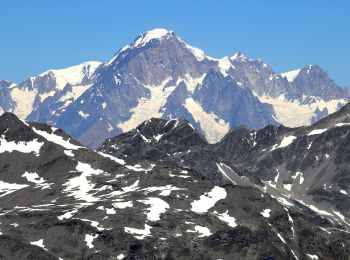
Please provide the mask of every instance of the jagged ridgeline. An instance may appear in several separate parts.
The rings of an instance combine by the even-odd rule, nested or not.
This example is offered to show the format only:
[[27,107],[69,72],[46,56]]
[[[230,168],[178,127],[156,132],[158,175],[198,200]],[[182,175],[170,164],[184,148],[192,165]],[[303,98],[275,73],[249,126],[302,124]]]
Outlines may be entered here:
[[308,127],[290,128],[270,125],[258,131],[243,127],[233,129],[217,144],[209,144],[200,131],[185,120],[169,120],[152,118],[143,122],[134,129],[106,140],[97,151],[86,148],[61,130],[45,124],[26,122],[10,113],[4,113],[0,119],[0,259],[234,259],[348,259],[350,255],[349,151],[350,106],[346,105],[337,112]]
[[334,112],[349,101],[349,91],[340,87],[317,65],[309,65],[303,68],[282,74],[275,73],[264,61],[250,59],[239,53],[219,59],[209,57],[201,50],[191,46],[179,38],[174,32],[163,29],[154,29],[138,36],[132,43],[119,50],[109,62],[88,62],[61,70],[50,70],[37,76],[29,78],[18,84],[0,80],[0,111],[13,112],[22,119],[50,124],[61,129],[85,145],[94,148],[99,147],[105,139],[135,128],[144,121],[153,117],[168,119],[184,118],[203,134],[210,143],[218,142],[230,129],[244,124],[252,129],[260,129],[269,124],[281,124],[292,127],[310,124],[329,114]]

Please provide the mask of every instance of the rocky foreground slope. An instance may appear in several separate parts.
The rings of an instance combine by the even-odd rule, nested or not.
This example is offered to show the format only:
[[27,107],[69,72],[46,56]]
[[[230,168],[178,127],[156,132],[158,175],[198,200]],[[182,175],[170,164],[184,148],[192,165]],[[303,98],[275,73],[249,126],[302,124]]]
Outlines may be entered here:
[[0,116],[0,259],[328,259],[348,259],[350,255],[349,210],[349,188],[347,143],[349,139],[350,122],[348,106],[312,126],[300,128],[268,127],[257,132],[243,128],[234,129],[217,145],[209,145],[203,136],[185,120],[149,119],[135,129],[107,140],[97,151],[86,148],[63,132],[47,125],[22,121],[9,112]]

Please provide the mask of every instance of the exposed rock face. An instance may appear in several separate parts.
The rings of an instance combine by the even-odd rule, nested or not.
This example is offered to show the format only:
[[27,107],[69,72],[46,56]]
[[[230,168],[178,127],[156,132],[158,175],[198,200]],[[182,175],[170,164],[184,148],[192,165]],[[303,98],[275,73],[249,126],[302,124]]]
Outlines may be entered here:
[[305,205],[310,204],[315,206],[318,211],[329,217],[337,216],[349,226],[350,206],[348,194],[349,190],[348,174],[350,170],[348,156],[350,121],[350,105],[348,104],[335,113],[328,116],[309,127],[291,128],[269,126],[256,132],[244,128],[231,130],[222,141],[214,146],[215,153],[228,164],[238,168],[254,181],[257,177],[264,185],[267,190],[271,189],[284,196],[296,200]]
[[310,65],[302,69],[301,69],[298,75],[293,82],[297,91],[300,96],[303,95],[319,97],[326,101],[345,98],[349,99],[349,92],[345,89],[338,87],[334,81],[330,78],[326,72],[316,65]]
[[210,145],[202,135],[185,120],[166,120],[153,118],[140,124],[136,129],[106,140],[98,151],[87,149],[62,131],[43,124],[23,122],[11,113],[5,113],[0,118],[0,257],[7,259],[178,259],[311,259],[346,259],[350,256],[349,205],[350,180],[348,176],[348,136],[350,128],[350,105],[309,127],[292,128],[269,126],[257,132],[244,127],[231,130],[219,144]]
[[0,80],[0,104],[1,104],[0,108],[0,112],[1,114],[5,111],[7,111],[14,107],[15,105],[13,101],[10,97],[10,88],[12,84],[11,82],[3,80]]
[[0,98],[0,112],[5,111],[13,112],[21,118],[53,125],[64,130],[85,145],[95,148],[99,147],[105,139],[135,128],[144,121],[153,117],[167,119],[184,118],[202,133],[210,143],[218,142],[229,130],[242,124],[256,130],[264,127],[269,124],[282,124],[291,127],[306,125],[315,122],[326,115],[334,112],[349,101],[349,91],[340,87],[317,65],[309,65],[304,68],[280,74],[276,74],[264,61],[249,59],[241,53],[237,53],[230,57],[216,59],[206,56],[203,51],[189,45],[179,38],[174,32],[163,29],[154,29],[138,36],[132,43],[119,50],[107,63],[89,62],[61,70],[50,70],[35,77],[30,77],[18,85],[5,83],[0,83],[0,93],[4,98]]

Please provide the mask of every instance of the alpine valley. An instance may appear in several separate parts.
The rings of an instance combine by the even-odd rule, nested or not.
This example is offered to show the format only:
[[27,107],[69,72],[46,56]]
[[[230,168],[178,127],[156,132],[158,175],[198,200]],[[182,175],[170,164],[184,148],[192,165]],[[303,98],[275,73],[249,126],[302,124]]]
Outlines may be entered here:
[[261,60],[251,60],[240,53],[220,59],[209,58],[202,51],[183,42],[174,32],[163,29],[156,29],[138,36],[134,42],[118,51],[114,57],[106,63],[88,62],[62,70],[50,70],[17,84],[0,81],[0,259],[72,260],[78,259],[115,260],[181,259],[185,260],[278,259],[308,260],[323,259],[350,260],[350,107],[348,90],[338,87],[318,65],[310,65],[298,70],[277,74]]
[[263,61],[249,59],[241,53],[219,59],[209,57],[201,50],[191,46],[180,39],[174,32],[163,29],[154,29],[138,36],[132,43],[119,50],[108,63],[88,62],[65,69],[47,71],[37,76],[28,78],[18,85],[7,81],[0,81],[0,112],[14,112],[20,119],[50,124],[63,130],[86,146],[96,148],[100,146],[105,139],[133,129],[144,121],[153,117],[168,119],[181,118],[186,119],[212,143],[219,141],[231,129],[243,124],[252,129],[259,129],[269,124],[282,124],[289,127],[308,125],[335,111],[348,102],[350,97],[348,89],[340,88],[318,65],[310,65],[287,73],[277,74]]

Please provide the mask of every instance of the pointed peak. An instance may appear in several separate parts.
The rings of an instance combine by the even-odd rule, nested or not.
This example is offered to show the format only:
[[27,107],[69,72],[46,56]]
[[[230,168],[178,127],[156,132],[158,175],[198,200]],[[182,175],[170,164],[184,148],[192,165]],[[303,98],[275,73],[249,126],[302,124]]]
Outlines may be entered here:
[[301,73],[306,75],[311,73],[314,74],[323,74],[328,75],[326,71],[324,70],[319,66],[314,64],[310,64],[308,65],[307,65],[300,70]]
[[117,53],[113,56],[111,60],[105,64],[107,66],[113,63],[120,56],[124,57],[126,52],[131,49],[136,48],[140,48],[144,46],[148,43],[153,40],[161,40],[173,36],[179,39],[173,31],[162,28],[155,28],[155,29],[148,31],[137,36],[135,40],[130,44],[123,47],[123,48],[119,49]]
[[302,69],[297,69],[295,70],[291,70],[293,71],[285,72],[278,75],[283,76],[281,77],[286,78],[288,82],[293,82],[299,74],[301,70]]
[[228,75],[227,71],[228,72],[232,66],[231,62],[229,57],[225,56],[226,57],[221,58],[218,63],[218,65],[222,74],[226,77]]
[[152,40],[156,39],[159,40],[160,40],[171,35],[175,35],[174,32],[163,28],[157,28],[146,32],[142,34],[137,37],[133,44],[134,47],[141,47],[145,45]]
[[304,71],[305,69],[307,74],[313,71],[316,71],[323,72],[322,67],[321,69],[318,65],[311,64],[307,65],[305,68],[304,66]]
[[248,58],[244,55],[244,54],[240,52],[237,52],[233,54],[230,58],[230,60],[244,60]]
[[9,112],[4,112],[0,117],[0,134],[1,136],[5,136],[9,140],[26,141],[33,140],[33,139],[35,135],[31,130],[27,123],[21,120],[14,114]]
[[7,121],[7,122],[9,121],[13,121],[20,122],[20,119],[14,114],[10,112],[5,112],[1,115],[0,116],[0,122]]

